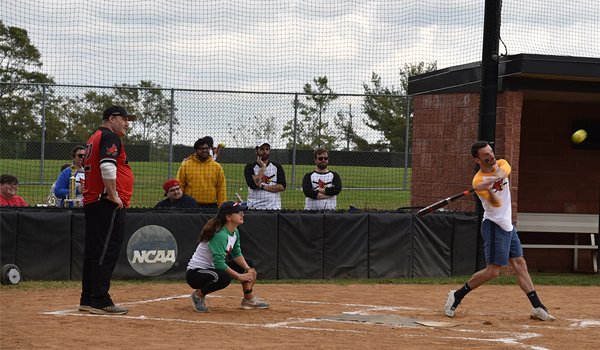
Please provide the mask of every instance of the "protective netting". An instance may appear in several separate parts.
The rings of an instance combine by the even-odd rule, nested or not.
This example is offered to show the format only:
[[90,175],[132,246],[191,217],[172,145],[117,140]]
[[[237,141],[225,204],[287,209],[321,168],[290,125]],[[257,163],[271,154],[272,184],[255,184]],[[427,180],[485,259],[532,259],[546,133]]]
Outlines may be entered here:
[[[194,141],[206,134],[227,145],[221,159],[228,183],[227,199],[234,200],[236,191],[245,198],[247,192],[242,167],[255,159],[253,148],[257,139],[266,138],[272,142],[273,158],[284,166],[290,190],[282,194],[282,208],[304,208],[301,178],[315,167],[310,150],[324,145],[331,153],[330,167],[341,175],[344,189],[338,200],[338,209],[359,208],[393,209],[409,205],[412,139],[412,107],[406,97],[407,76],[481,60],[484,12],[483,0],[331,1],[278,1],[272,0],[224,1],[4,0],[0,2],[0,19],[2,23],[0,101],[0,172],[17,174],[22,185],[18,191],[32,204],[43,203],[62,163],[70,162],[71,147],[84,142],[99,125],[101,112],[109,103],[119,103],[138,116],[124,142],[134,164],[137,188],[132,201],[133,206],[151,206],[163,197],[162,182],[176,176],[181,160],[191,154]],[[502,3],[500,54],[534,54],[600,57],[600,1],[509,0]],[[25,50],[24,36],[41,55]],[[27,30],[10,32],[9,27]]]
[[483,2],[478,0],[456,1],[283,1],[265,0],[231,1],[136,1],[91,0],[69,1],[9,0],[1,2],[4,24],[27,29],[34,44],[42,52],[45,70],[60,83],[92,85],[133,84],[143,80],[150,80],[165,87],[252,91],[301,91],[302,85],[318,76],[327,76],[338,93],[362,93],[362,82],[368,82],[373,71],[379,74],[387,85],[398,84],[398,69],[406,63],[437,60],[440,67],[479,60],[483,15]]
[[522,1],[512,0],[502,2],[501,38],[505,45],[500,44],[500,53],[511,55],[523,53],[532,54],[584,57],[600,57],[600,21],[596,20],[600,17],[600,2],[593,0],[562,1],[558,0],[526,0]]
[[[481,57],[484,0],[466,0],[361,1],[355,0],[323,1],[308,0],[296,1],[255,0],[243,1],[159,1],[74,0],[69,1],[26,0],[5,0],[0,4],[4,25],[27,29],[33,43],[42,53],[43,69],[59,83],[91,85],[134,84],[142,80],[150,80],[164,87],[252,91],[300,91],[305,83],[318,76],[327,76],[334,90],[341,93],[362,93],[362,83],[369,81],[372,72],[379,74],[385,85],[398,85],[398,69],[406,63],[437,61],[438,68],[479,61]],[[525,53],[595,57],[600,56],[600,2],[593,0],[570,1],[558,0],[503,0],[501,35],[509,54]]]

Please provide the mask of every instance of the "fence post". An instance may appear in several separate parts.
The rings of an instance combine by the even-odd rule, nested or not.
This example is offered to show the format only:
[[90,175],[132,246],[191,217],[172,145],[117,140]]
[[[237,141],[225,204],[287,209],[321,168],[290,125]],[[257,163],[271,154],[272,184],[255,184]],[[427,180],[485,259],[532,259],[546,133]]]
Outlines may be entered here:
[[172,172],[173,150],[173,130],[174,108],[174,90],[172,87],[171,92],[171,98],[170,119],[170,125],[169,146],[169,163],[168,178],[171,179],[172,177]]
[[46,97],[46,84],[42,84],[42,93],[43,91],[42,98],[43,96],[42,105],[42,116],[41,139],[41,158],[40,181],[40,185],[44,184],[43,183],[44,175],[44,170],[45,148],[45,133],[46,125],[45,127],[46,117],[45,111]]
[[349,123],[346,134],[347,140],[347,146],[346,150],[349,151],[350,151],[349,145],[350,143],[350,132],[352,129],[352,119],[351,104],[349,104]]
[[295,96],[294,105],[294,121],[293,142],[292,163],[292,189],[295,189],[295,177],[296,155],[296,141],[297,123],[297,119],[298,99],[298,95],[296,92]]
[[406,99],[406,113],[405,136],[405,149],[404,182],[404,188],[406,191],[407,187],[407,176],[408,170],[407,172],[408,166],[409,141],[410,113],[410,98],[407,94]]

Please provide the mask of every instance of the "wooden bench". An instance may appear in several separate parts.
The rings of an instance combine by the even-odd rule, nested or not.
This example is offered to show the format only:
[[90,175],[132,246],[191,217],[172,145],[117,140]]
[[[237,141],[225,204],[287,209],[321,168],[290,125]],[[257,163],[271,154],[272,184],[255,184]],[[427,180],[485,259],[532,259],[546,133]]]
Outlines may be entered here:
[[[580,249],[593,250],[598,248],[595,239],[595,234],[598,234],[599,223],[599,219],[598,215],[592,214],[569,214],[547,213],[517,213],[517,231],[524,232],[538,232],[574,234],[574,244],[570,245],[556,244],[522,244],[522,248],[567,249],[574,249],[574,270],[578,271],[578,254]],[[590,234],[590,245],[579,245],[578,240],[579,234]],[[596,252],[592,251],[592,260],[594,272],[598,272],[598,265]]]

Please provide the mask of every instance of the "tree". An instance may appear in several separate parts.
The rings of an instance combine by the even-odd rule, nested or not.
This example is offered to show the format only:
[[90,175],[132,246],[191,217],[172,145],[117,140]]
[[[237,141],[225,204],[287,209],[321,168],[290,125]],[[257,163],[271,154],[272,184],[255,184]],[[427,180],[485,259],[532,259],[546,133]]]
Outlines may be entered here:
[[[137,86],[124,85],[115,87],[112,91],[99,92],[92,90],[85,92],[83,96],[65,97],[58,97],[51,86],[44,84],[54,84],[53,78],[41,72],[41,54],[30,41],[26,30],[15,27],[6,27],[0,19],[0,84],[0,137],[9,140],[42,140],[42,131],[46,141],[61,141],[84,142],[101,126],[103,109],[113,104],[119,104],[137,115],[135,123],[131,123],[130,130],[124,139],[124,143],[151,143],[166,144],[169,140],[171,111],[170,102],[162,93],[160,86],[144,80]],[[176,126],[180,123],[174,117],[172,125]],[[42,128],[42,116],[45,116],[45,129]]]
[[[381,77],[373,71],[371,81],[372,86],[363,83],[365,94],[370,95],[381,95],[379,96],[366,96],[363,105],[363,110],[367,117],[365,124],[369,127],[382,133],[385,139],[378,141],[378,148],[383,148],[393,152],[402,152],[405,150],[406,138],[406,127],[409,126],[409,137],[408,144],[412,145],[412,128],[406,122],[406,98],[400,96],[407,94],[409,77],[433,71],[437,69],[437,62],[427,63],[421,62],[417,64],[405,64],[404,68],[400,70],[400,88],[390,87],[383,87],[381,83]],[[408,115],[412,115],[413,110],[411,105]],[[401,95],[399,96],[388,96],[390,95]]]
[[[128,112],[136,115],[135,121],[130,124],[131,130],[124,139],[124,143],[142,143],[169,144],[171,113],[171,101],[164,96],[161,86],[148,81],[143,81],[135,88],[131,85],[125,84],[115,89],[114,104],[118,104],[124,107]],[[173,128],[179,125],[178,119],[174,115],[173,120]],[[174,134],[179,133],[174,130]],[[178,110],[174,107],[174,111]]]
[[262,139],[266,139],[273,143],[272,138],[276,131],[275,123],[272,118],[269,118],[258,115],[254,115],[251,119],[243,118],[238,122],[233,123],[229,122],[227,124],[228,133],[233,141],[233,146],[242,148],[250,146],[254,148],[256,140]]
[[[328,85],[328,81],[326,77],[313,78],[314,87],[309,83],[305,84],[303,91],[309,95],[304,95],[306,102],[298,102],[298,107],[299,115],[296,128],[296,148],[303,149],[313,149],[317,147],[323,147],[329,149],[334,149],[337,138],[331,134],[329,127],[329,122],[326,121],[326,113],[330,104],[339,97],[333,91]],[[293,148],[294,126],[294,121],[292,118],[283,129],[282,138],[288,138],[287,148]]]
[[[359,136],[358,136],[352,123],[352,118],[353,118],[350,105],[348,112],[338,111],[338,112],[334,121],[335,125],[340,129],[342,137],[340,137],[341,141],[345,141],[346,145],[345,150],[350,151],[350,150],[361,151],[372,151],[377,149],[376,145],[369,144],[367,140]],[[353,145],[351,148],[351,143]]]
[[[141,81],[138,87],[125,84],[118,86],[111,90],[103,90],[99,92],[94,90],[87,90],[82,97],[75,96],[63,99],[60,103],[60,109],[68,132],[65,139],[74,142],[85,141],[102,125],[102,112],[109,106],[115,104],[123,106],[129,113],[136,114],[136,120],[131,123],[127,134],[123,139],[123,143],[136,144],[168,144],[170,128],[170,101],[164,97],[159,85],[155,85],[150,81]],[[175,117],[173,123],[174,127],[180,123]]]
[[102,114],[105,108],[113,104],[114,95],[110,92],[103,92],[99,93],[91,90],[85,92],[81,98],[77,96],[64,99],[61,103],[61,110],[68,132],[66,136],[66,140],[72,142],[86,142],[90,136],[102,125]]
[[[43,93],[44,87],[35,84],[54,84],[54,79],[39,71],[42,67],[41,54],[31,42],[25,29],[14,27],[6,27],[0,19],[0,84],[0,100],[0,130],[2,130],[2,138],[10,140],[41,140],[41,124]],[[54,109],[47,109],[46,114],[46,140],[53,141],[60,141],[64,136],[64,127]],[[55,100],[53,92],[50,88],[45,88],[46,102]]]

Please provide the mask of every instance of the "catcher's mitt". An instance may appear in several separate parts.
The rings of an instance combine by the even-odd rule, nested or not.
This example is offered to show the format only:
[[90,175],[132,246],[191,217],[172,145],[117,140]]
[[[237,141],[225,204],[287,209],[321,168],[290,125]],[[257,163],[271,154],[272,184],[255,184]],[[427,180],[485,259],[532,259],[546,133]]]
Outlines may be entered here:
[[252,268],[244,272],[247,274],[253,275],[252,276],[252,282],[242,282],[242,285],[244,294],[247,294],[252,293],[252,289],[256,280],[257,276],[257,271],[253,268]]

